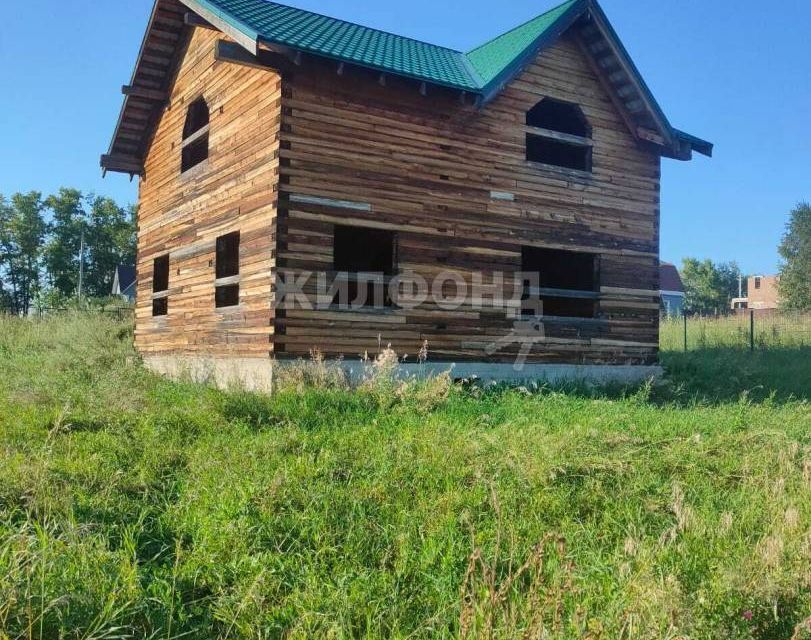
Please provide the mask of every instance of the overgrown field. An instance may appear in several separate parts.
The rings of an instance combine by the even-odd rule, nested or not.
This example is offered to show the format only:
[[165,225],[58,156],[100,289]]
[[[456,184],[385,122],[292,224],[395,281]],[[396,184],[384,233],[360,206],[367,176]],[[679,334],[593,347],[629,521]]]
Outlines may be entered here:
[[443,380],[403,388],[381,375],[358,391],[345,390],[323,371],[271,398],[162,381],[141,370],[130,348],[130,329],[108,320],[78,315],[35,323],[0,319],[0,638],[580,638],[811,639],[811,458],[811,350],[666,354],[669,382],[633,390],[455,388]]

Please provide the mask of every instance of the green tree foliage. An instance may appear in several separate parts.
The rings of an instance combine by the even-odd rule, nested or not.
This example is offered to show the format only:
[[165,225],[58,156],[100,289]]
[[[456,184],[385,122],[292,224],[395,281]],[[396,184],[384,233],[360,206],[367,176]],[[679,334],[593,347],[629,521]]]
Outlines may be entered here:
[[779,287],[782,305],[787,309],[800,310],[811,310],[811,206],[807,203],[800,203],[791,213],[791,217],[779,250],[783,261],[781,266]]
[[14,313],[26,313],[40,285],[42,247],[47,228],[43,215],[44,204],[40,193],[32,191],[26,194],[18,193],[13,196],[10,202],[0,195],[0,278],[4,281],[2,298]]
[[739,278],[743,275],[735,262],[714,264],[710,259],[701,261],[693,258],[686,258],[683,263],[681,275],[685,287],[686,299],[686,309],[689,313],[706,315],[727,313],[730,308],[732,299],[738,295]]
[[8,201],[0,195],[0,309],[7,309],[15,313],[26,313],[35,296],[65,300],[78,294],[79,262],[81,238],[85,239],[83,294],[93,297],[110,295],[116,265],[134,263],[135,251],[134,207],[122,208],[109,198],[86,195],[75,189],[65,188],[43,200],[40,193],[16,194]]
[[135,211],[134,207],[124,208],[117,205],[112,199],[104,197],[92,197],[87,200],[88,207],[87,214],[88,223],[85,241],[87,246],[85,289],[86,294],[94,297],[109,296],[111,291],[116,267],[121,264],[134,264],[136,249],[135,222]]
[[80,245],[82,231],[86,225],[82,194],[77,189],[61,188],[58,194],[50,196],[46,202],[52,216],[50,229],[51,235],[45,247],[44,260],[50,286],[61,295],[68,297],[76,293],[78,282]]
[[51,286],[62,295],[68,297],[75,295],[78,291],[79,258],[82,234],[85,241],[83,294],[91,296],[102,296],[109,295],[116,265],[134,262],[135,253],[134,210],[120,207],[110,198],[86,196],[76,189],[62,188],[59,193],[48,198],[46,203],[52,214],[49,239],[45,252],[45,262]]

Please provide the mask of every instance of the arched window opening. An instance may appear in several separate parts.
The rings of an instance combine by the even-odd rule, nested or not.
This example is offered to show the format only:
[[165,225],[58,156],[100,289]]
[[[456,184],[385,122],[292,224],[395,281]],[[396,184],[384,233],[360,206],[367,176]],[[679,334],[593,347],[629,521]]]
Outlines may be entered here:
[[534,106],[526,115],[527,134],[526,139],[526,156],[527,160],[557,167],[587,172],[592,171],[592,130],[582,111],[578,105],[547,98]]
[[591,138],[591,129],[581,110],[578,105],[547,98],[540,102],[527,113],[526,124],[530,126],[547,129],[561,133],[587,138]]
[[185,172],[208,159],[209,145],[209,110],[206,101],[201,97],[194,101],[188,108],[183,133],[181,172]]

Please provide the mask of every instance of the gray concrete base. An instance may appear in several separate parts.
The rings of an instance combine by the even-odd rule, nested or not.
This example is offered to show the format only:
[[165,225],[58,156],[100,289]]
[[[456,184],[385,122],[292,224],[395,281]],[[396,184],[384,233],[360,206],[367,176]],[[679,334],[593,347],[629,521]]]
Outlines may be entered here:
[[213,385],[223,389],[236,388],[265,393],[271,393],[273,386],[273,361],[268,358],[244,358],[187,356],[145,356],[143,360],[146,367],[154,372],[172,379]]
[[[425,377],[449,373],[455,380],[476,378],[484,383],[505,382],[515,383],[537,381],[558,384],[566,382],[585,382],[593,384],[624,383],[636,383],[661,377],[665,371],[659,366],[619,365],[570,365],[526,364],[519,368],[507,363],[465,362],[461,363],[427,363],[423,365],[412,363],[400,365],[398,376],[403,378],[410,377]],[[340,364],[352,381],[362,380],[369,375],[371,365],[344,362]]]
[[[461,363],[427,363],[423,365],[412,363],[400,365],[397,374],[399,378],[424,377],[448,373],[455,379],[477,378],[484,383],[539,381],[554,384],[569,382],[584,382],[597,385],[613,383],[632,384],[663,376],[663,369],[658,366],[612,365],[569,365],[527,364],[520,368],[504,363],[465,362]],[[261,392],[271,392],[273,387],[274,370],[279,371],[287,367],[301,366],[300,362],[253,358],[220,358],[193,356],[150,356],[144,358],[145,365],[155,372],[173,379],[186,380],[228,388],[234,387]],[[373,365],[359,362],[335,361],[326,365],[340,367],[351,382],[357,383],[369,377]]]

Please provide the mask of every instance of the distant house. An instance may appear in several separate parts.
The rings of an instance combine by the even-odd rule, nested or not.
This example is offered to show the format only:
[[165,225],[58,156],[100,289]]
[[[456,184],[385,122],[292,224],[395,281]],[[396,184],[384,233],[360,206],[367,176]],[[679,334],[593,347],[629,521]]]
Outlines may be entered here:
[[778,309],[780,300],[779,291],[779,276],[775,275],[771,276],[758,275],[748,277],[748,297],[742,298],[735,298],[732,302],[732,309],[738,311],[749,309],[757,311],[770,311]]
[[124,265],[120,265],[116,268],[111,295],[124,298],[131,303],[135,301],[136,270],[134,266]]
[[660,266],[660,285],[661,307],[662,315],[670,317],[679,316],[683,313],[685,300],[685,293],[684,286],[679,273],[675,265],[663,262]]

